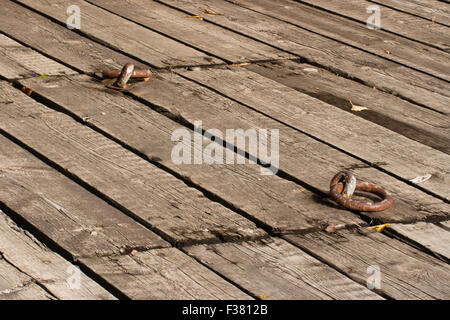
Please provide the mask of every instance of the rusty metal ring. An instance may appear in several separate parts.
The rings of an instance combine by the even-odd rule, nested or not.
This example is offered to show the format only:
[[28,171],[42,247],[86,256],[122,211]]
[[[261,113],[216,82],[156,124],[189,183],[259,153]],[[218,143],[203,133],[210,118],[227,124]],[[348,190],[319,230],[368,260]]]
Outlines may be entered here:
[[[149,78],[152,76],[152,72],[150,70],[134,69],[132,73],[131,78],[136,79],[134,78],[140,79],[144,79]],[[102,73],[102,77],[105,79],[112,78],[112,79],[120,77],[121,71],[121,70],[116,69],[114,70],[104,70]]]
[[[337,174],[332,180],[330,186],[330,193],[331,199],[346,208],[357,211],[376,212],[385,210],[391,207],[393,203],[393,199],[391,195],[381,187],[370,183],[358,181],[354,178],[353,174],[349,172],[343,171]],[[373,203],[354,200],[351,197],[354,190],[372,193],[382,198],[384,200]],[[348,186],[347,181],[351,184],[355,181],[355,187],[353,190],[353,185]]]
[[112,89],[121,90],[129,89],[130,87],[127,83],[131,77],[133,73],[135,67],[133,64],[127,63],[123,68],[118,78],[113,84],[109,85],[107,85],[107,87]]

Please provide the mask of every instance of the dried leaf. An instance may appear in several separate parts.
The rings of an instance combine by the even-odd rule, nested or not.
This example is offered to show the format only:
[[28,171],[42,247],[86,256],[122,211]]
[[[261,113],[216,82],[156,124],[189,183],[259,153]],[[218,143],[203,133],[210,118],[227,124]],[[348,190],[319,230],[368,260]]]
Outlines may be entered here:
[[216,15],[220,15],[220,14],[212,10],[206,9],[202,12],[209,14]]
[[415,178],[410,180],[412,182],[416,184],[419,184],[424,182],[430,179],[432,176],[431,174],[427,174],[423,176],[419,176]]
[[386,223],[388,224],[384,224],[375,226],[368,227],[368,229],[375,230],[379,231],[377,232],[381,232],[388,226],[393,224]]
[[369,110],[369,108],[361,106],[354,105],[351,101],[350,99],[349,101],[352,106],[351,111],[359,112],[362,111]]
[[237,64],[235,65],[241,67],[243,66],[246,66],[252,64],[249,62],[246,62]]
[[193,18],[200,19],[198,20],[203,20],[203,17],[199,15],[195,15],[197,16],[190,16]]

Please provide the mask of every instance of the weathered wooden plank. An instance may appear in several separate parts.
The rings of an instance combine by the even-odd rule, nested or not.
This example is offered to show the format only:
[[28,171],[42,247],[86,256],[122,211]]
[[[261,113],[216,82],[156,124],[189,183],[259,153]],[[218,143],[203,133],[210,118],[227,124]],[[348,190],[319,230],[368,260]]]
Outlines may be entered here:
[[75,5],[79,7],[81,15],[80,17],[81,27],[79,32],[100,41],[117,50],[126,52],[136,58],[147,62],[156,67],[182,66],[187,65],[203,65],[213,63],[222,63],[223,61],[194,49],[162,35],[124,19],[81,0],[18,0],[17,2],[28,6],[33,9],[51,17],[65,25],[70,15],[66,13],[70,6]]
[[440,223],[436,224],[420,222],[415,224],[397,224],[388,226],[388,231],[392,232],[396,235],[407,241],[424,248],[437,256],[442,258],[447,261],[450,261],[450,230],[444,228],[440,227]]
[[[328,206],[315,195],[299,185],[275,176],[262,175],[260,166],[250,163],[231,165],[213,163],[209,164],[205,163],[192,165],[187,164],[176,165],[171,158],[174,144],[171,140],[172,133],[180,129],[180,125],[146,106],[122,95],[112,95],[110,90],[105,89],[103,84],[94,82],[88,76],[77,76],[51,79],[30,79],[20,82],[25,86],[33,88],[34,92],[63,108],[78,118],[112,136],[165,167],[227,202],[256,219],[276,232],[284,233],[324,228],[329,225],[348,225],[364,223],[356,216]],[[191,148],[202,153],[212,142],[204,138],[202,148],[198,148],[191,139]],[[216,146],[222,150],[224,164],[226,159],[226,149]],[[194,132],[188,129],[189,134],[193,136]]]
[[326,233],[322,232],[305,235],[291,235],[284,237],[321,260],[332,265],[355,281],[364,285],[368,283],[377,285],[376,276],[380,275],[380,286],[375,291],[395,299],[448,299],[450,295],[450,289],[448,285],[450,278],[450,266],[447,264],[397,240],[388,237],[375,231],[363,230],[346,231],[334,233]]
[[445,199],[450,200],[450,190],[448,186],[450,182],[450,156],[434,149],[406,138],[396,133],[346,112],[309,96],[252,72],[239,68],[229,69],[221,69],[181,72],[185,76],[219,92],[279,121],[348,152],[371,163],[385,163],[379,166],[403,179],[410,180],[430,173],[433,177],[419,185],[424,188]]
[[331,299],[383,299],[360,284],[356,283],[292,245],[281,239],[275,238],[270,238],[263,241],[192,246],[185,249],[188,253],[242,287],[257,296],[261,296],[265,299],[291,300],[298,299],[302,300]]
[[82,258],[81,262],[87,264],[95,272],[131,299],[142,300],[157,300],[161,299],[180,300],[214,300],[218,299],[229,300],[240,299],[244,300],[251,299],[251,297],[179,250],[174,248],[158,249],[124,256],[95,258]]
[[2,185],[0,192],[0,202],[11,210],[15,212],[40,232],[45,235],[77,259],[82,256],[99,256],[117,254],[130,251],[135,248],[139,250],[143,250],[168,246],[166,242],[149,230],[64,176],[9,140],[0,135],[0,174]]
[[75,121],[64,114],[51,110],[1,81],[0,86],[3,112],[0,116],[0,128],[40,154],[59,167],[96,190],[109,200],[122,207],[135,218],[163,234],[174,243],[184,243],[204,241],[218,241],[222,239],[251,238],[265,236],[264,232],[248,220],[219,204],[208,199],[199,191],[186,185],[185,183],[123,148],[118,144]]
[[0,211],[0,256],[13,267],[14,267],[23,274],[16,281],[18,287],[26,281],[34,281],[47,290],[50,294],[59,299],[115,299],[112,295],[80,271],[79,287],[71,288],[68,284],[73,273],[71,270],[74,266],[57,254],[47,248],[35,239],[32,235],[17,227],[18,226]]
[[395,9],[422,17],[433,22],[443,24],[450,27],[450,9],[446,9],[443,3],[436,0],[369,0],[371,2]]
[[[98,72],[104,69],[112,69],[121,68],[124,64],[129,62],[134,64],[141,69],[146,66],[136,60],[126,56],[72,31],[65,27],[53,22],[47,18],[11,1],[4,1],[2,4],[2,19],[0,19],[0,30],[6,33],[12,37],[30,46],[39,52],[43,52],[57,59],[66,63],[76,69],[86,73]],[[22,22],[27,20],[27,24]]]
[[[369,219],[380,222],[408,222],[418,220],[427,220],[433,217],[441,219],[448,217],[450,212],[449,205],[438,199],[429,195],[362,162],[308,136],[299,131],[243,106],[198,84],[192,82],[173,74],[160,74],[154,77],[151,82],[136,87],[131,90],[132,94],[153,104],[163,112],[194,125],[195,120],[202,120],[203,130],[217,129],[224,133],[228,129],[278,129],[280,133],[279,142],[279,168],[293,177],[325,193],[329,191],[329,183],[332,177],[339,171],[344,169],[353,171],[359,179],[381,185],[393,194],[395,201],[393,208],[382,212],[364,214]],[[230,144],[236,146],[235,141],[226,141]],[[374,164],[382,167],[384,162]],[[253,156],[257,157],[257,153],[251,152]]]
[[[450,153],[450,121],[437,112],[423,108],[394,96],[366,86],[339,76],[324,69],[294,61],[287,60],[247,65],[245,68],[299,91],[373,122],[409,138],[432,147],[448,154]],[[361,112],[353,110],[353,106],[369,108]]]
[[64,75],[75,74],[76,72],[44,56],[33,50],[22,45],[8,37],[0,33],[0,76],[8,79],[12,79],[35,76],[56,75]]
[[[325,12],[304,4],[300,1],[284,0],[275,2],[268,0],[257,1],[251,0],[237,0],[232,2],[243,6],[307,29],[349,45],[423,71],[442,79],[449,80],[448,73],[448,64],[446,67],[447,53],[443,51],[449,47],[447,26],[434,25],[439,31],[438,35],[431,30],[426,34],[428,30],[432,24],[422,19],[412,16],[397,12],[404,21],[403,29],[414,29],[414,32],[405,31],[412,36],[416,36],[433,43],[437,47],[430,47],[429,45],[416,42],[391,33],[380,30],[372,30],[367,28],[366,21],[371,15],[365,10],[372,4],[366,1],[360,1],[359,6],[357,1],[348,0],[344,6],[349,12],[358,7],[353,13],[363,17],[363,24],[338,16],[340,9],[338,1],[329,1],[336,5],[336,12]],[[385,27],[386,20],[395,22],[395,18],[388,19],[384,13],[392,10],[384,7],[381,11],[381,28]],[[426,24],[430,25],[421,29],[412,24]],[[315,0],[301,1],[313,3]],[[442,67],[446,68],[438,71]]]
[[[394,62],[398,61],[410,66],[415,63],[414,67],[421,69],[418,64],[421,59],[429,60],[428,51],[413,54],[402,61],[396,60],[398,50],[407,50],[409,45],[402,46],[397,42],[402,38],[396,37],[390,40],[390,35],[386,33],[380,38],[376,32],[376,39],[368,38],[368,29],[363,28],[360,40],[356,42],[355,46],[350,46],[326,36],[321,36],[319,31],[312,32],[307,30],[336,19],[334,15],[323,13],[317,18],[311,19],[317,11],[307,7],[295,10],[301,4],[283,1],[253,1],[252,5],[264,14],[224,1],[216,0],[159,0],[162,2],[195,14],[203,11],[206,6],[222,15],[205,15],[203,20],[212,22],[296,54],[310,62],[321,65],[332,71],[350,78],[359,80],[371,87],[375,86],[379,89],[397,95],[425,106],[431,107],[444,113],[450,114],[449,100],[450,94],[448,83]],[[423,61],[422,66],[427,68],[438,62],[442,64],[449,60],[446,56],[433,61]],[[383,50],[374,55],[366,51],[370,49],[370,44],[379,42]],[[343,24],[338,20],[329,28],[333,33],[345,28],[347,24]],[[448,65],[438,67],[441,75],[448,77]],[[368,44],[364,50],[357,49],[364,43]],[[396,53],[387,55],[385,49]],[[293,18],[288,22],[284,22],[289,16]],[[355,32],[350,30],[345,34],[349,35]],[[304,25],[305,21],[311,21],[308,25]],[[280,16],[272,18],[276,13]],[[244,3],[239,1],[240,5]]]
[[48,293],[34,282],[32,278],[22,272],[4,260],[0,253],[0,300],[21,300],[26,299],[47,300],[56,299],[52,295]]
[[[444,50],[450,49],[450,40],[448,27],[433,23],[412,15],[410,15],[382,6],[384,7],[380,7],[381,30],[385,30],[408,38],[409,39],[416,40],[434,47]],[[335,0],[302,0],[298,2],[309,4],[318,8],[324,9],[335,14],[353,19],[366,25],[367,20],[371,14],[367,12],[367,8],[374,5],[372,1],[358,0],[348,0],[344,2]]]
[[130,20],[196,48],[229,62],[236,63],[247,61],[264,60],[286,58],[293,58],[294,56],[274,48],[233,32],[203,21],[202,19],[194,18],[190,15],[170,8],[157,2],[142,0],[128,0],[125,2],[115,2],[100,0],[89,0],[89,2]]

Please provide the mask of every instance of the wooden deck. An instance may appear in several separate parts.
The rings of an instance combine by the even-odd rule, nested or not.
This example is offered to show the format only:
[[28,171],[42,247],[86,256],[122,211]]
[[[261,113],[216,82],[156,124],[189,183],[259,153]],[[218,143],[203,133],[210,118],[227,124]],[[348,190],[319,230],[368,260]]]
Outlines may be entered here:
[[[280,299],[450,299],[450,3],[437,0],[297,0],[125,0],[3,0],[0,21],[0,299]],[[382,212],[355,212],[339,207],[328,198],[330,180],[340,170],[351,170],[358,179],[382,186],[394,196],[394,206]],[[274,176],[268,174],[261,151],[224,135],[230,129],[279,130],[279,155]],[[123,92],[107,89],[100,73],[106,69],[121,69],[126,62],[153,71],[151,79]],[[178,164],[173,159],[173,133],[181,129],[193,138],[198,134],[199,120],[205,137],[186,143],[194,158],[213,147],[215,157],[193,164]],[[81,11],[80,29],[67,28],[68,7],[76,4]],[[380,29],[367,28],[368,6],[380,8]],[[244,164],[216,161],[229,155],[247,158]],[[265,146],[273,156],[278,150],[268,142]],[[376,287],[370,285],[374,276],[379,276]],[[369,227],[388,224],[378,230]]]

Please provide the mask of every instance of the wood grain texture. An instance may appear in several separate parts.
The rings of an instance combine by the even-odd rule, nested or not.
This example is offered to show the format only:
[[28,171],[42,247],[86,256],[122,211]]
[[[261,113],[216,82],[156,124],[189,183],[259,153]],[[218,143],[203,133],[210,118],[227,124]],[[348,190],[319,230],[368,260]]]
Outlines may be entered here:
[[253,242],[231,243],[216,245],[207,245],[195,246],[184,248],[187,252],[212,268],[255,295],[262,296],[266,299],[287,300],[298,300],[361,299],[369,299],[374,300],[381,299],[381,297],[337,272],[327,265],[308,255],[299,249],[283,240],[276,238],[271,238],[263,241]]
[[[381,212],[364,214],[368,218],[380,222],[405,222],[439,217],[441,220],[449,215],[450,210],[448,204],[378,170],[325,144],[313,139],[297,130],[285,125],[199,85],[173,74],[161,74],[153,78],[151,82],[137,86],[131,90],[132,94],[153,104],[168,114],[193,124],[197,120],[202,120],[203,130],[209,130],[214,128],[224,132],[230,128],[254,129],[263,128],[272,130],[277,128],[280,132],[279,145],[280,164],[279,168],[293,177],[323,192],[328,193],[330,180],[339,170],[352,170],[358,179],[374,183],[383,186],[394,196],[395,204],[391,209]],[[232,146],[237,144],[233,141],[228,141]],[[384,162],[375,164],[381,166]]]
[[[63,61],[74,68],[86,73],[98,72],[104,69],[115,69],[120,68],[125,64],[129,62],[134,64],[139,68],[143,68],[148,67],[136,60],[126,56],[81,35],[72,31],[66,27],[56,23],[39,14],[27,9],[22,6],[10,1],[4,1],[2,4],[2,19],[0,19],[0,30],[40,52],[44,53],[59,61]],[[27,21],[26,25],[22,21]]]
[[[437,24],[412,15],[406,14],[383,6],[380,7],[381,29],[387,31],[403,36],[409,39],[416,40],[434,47],[444,50],[450,49],[450,40],[448,27]],[[300,2],[309,4],[319,8],[325,9],[336,14],[354,19],[366,25],[368,17],[372,14],[366,11],[369,6],[373,6],[372,1],[350,0],[344,2],[335,0],[301,0]]]
[[234,239],[259,237],[266,234],[248,220],[219,204],[208,199],[199,191],[188,186],[176,178],[123,148],[119,145],[63,114],[49,109],[33,100],[21,92],[2,82],[0,86],[0,100],[8,102],[0,104],[5,108],[0,117],[0,128],[37,152],[42,154],[54,164],[99,192],[111,202],[120,206],[136,219],[156,229],[170,239],[173,244],[203,241],[219,241],[219,239]]
[[[436,112],[418,106],[394,96],[352,81],[321,68],[311,65],[287,60],[281,61],[247,65],[245,68],[299,91],[354,114],[414,140],[432,147],[450,155],[450,123],[449,119]],[[361,112],[353,111],[353,105],[368,108]]]
[[31,299],[38,300],[50,300],[55,298],[34,282],[32,278],[20,271],[12,265],[5,261],[0,254],[0,300],[27,300]]
[[446,261],[450,261],[450,230],[446,228],[445,224],[438,223],[436,224],[419,222],[415,224],[398,224],[389,226],[388,231],[392,232],[392,231],[406,241],[423,248],[435,255],[442,258]]
[[[8,272],[7,284],[9,284],[9,288],[3,289],[3,293],[0,293],[0,297],[4,294],[10,294],[17,291],[18,287],[27,285],[26,283],[31,281],[37,283],[49,293],[45,294],[36,287],[29,288],[30,291],[24,292],[23,294],[29,296],[31,291],[41,296],[41,298],[47,298],[51,295],[59,299],[114,299],[113,296],[80,271],[80,286],[78,289],[69,287],[68,282],[72,274],[69,268],[75,267],[60,256],[48,249],[40,243],[30,234],[20,228],[0,211],[0,256],[4,259],[0,259],[0,265],[5,266],[5,261],[9,264],[8,269],[16,269],[16,279],[10,278],[14,276]],[[25,298],[19,292],[15,296]],[[6,289],[10,289],[9,293]]]
[[405,12],[415,15],[419,16],[428,20],[448,26],[450,26],[450,8],[446,7],[443,3],[437,0],[370,0],[370,2],[378,4]]
[[[445,80],[449,80],[448,71],[448,65],[446,64],[447,54],[444,50],[448,47],[448,37],[444,31],[447,27],[436,25],[436,29],[440,29],[439,35],[434,34],[429,37],[442,44],[439,49],[381,30],[372,30],[367,28],[366,21],[371,15],[365,11],[371,3],[363,0],[358,2],[367,4],[367,6],[355,4],[352,0],[346,2],[343,6],[350,12],[364,17],[363,23],[356,22],[337,15],[333,12],[327,12],[302,4],[310,1],[303,1],[283,0],[275,2],[268,0],[233,0],[232,2],[293,24],[299,26],[350,46],[358,48],[370,53],[422,71]],[[413,20],[417,19],[421,22],[429,25],[433,24],[422,19],[400,13],[405,21],[404,29],[414,29],[416,34],[418,28],[413,25]],[[384,14],[388,8],[383,8],[381,15],[381,28],[385,26],[387,18]],[[325,6],[331,6],[335,4],[339,9],[339,1],[331,1]],[[424,33],[427,29],[423,28],[420,32]],[[338,12],[343,14],[344,9]],[[425,40],[427,36],[422,36]]]
[[246,61],[263,60],[286,58],[293,58],[293,55],[286,53],[269,46],[204,21],[187,14],[152,1],[138,0],[129,0],[118,2],[114,2],[106,0],[89,0],[88,2],[108,10],[120,16],[128,19],[163,34],[222,59],[231,63],[238,63]]
[[170,245],[144,227],[58,172],[3,136],[0,136],[0,175],[3,186],[0,190],[0,202],[29,223],[40,232],[51,239],[77,259],[82,256],[92,256],[115,255],[130,251],[135,248],[142,250],[164,247]]
[[186,65],[203,65],[211,63],[219,63],[224,62],[219,59],[210,56],[136,24],[108,12],[81,0],[17,0],[17,1],[55,19],[65,25],[70,15],[66,13],[68,8],[73,5],[77,5],[80,9],[81,15],[81,25],[80,32],[92,38],[107,44],[117,50],[126,52],[136,58],[147,62],[156,67],[162,67]]
[[[171,141],[172,133],[182,128],[182,126],[146,106],[122,95],[113,95],[100,83],[95,82],[87,76],[78,76],[70,78],[32,79],[20,82],[25,86],[33,88],[35,92],[63,108],[79,119],[126,144],[161,165],[205,189],[268,226],[275,232],[283,233],[325,228],[329,225],[348,225],[364,223],[357,216],[330,206],[312,193],[299,185],[275,176],[262,175],[260,166],[248,162],[244,164],[188,164],[175,165],[172,159],[172,150],[176,143]],[[215,143],[203,138],[203,144],[199,152],[203,152],[208,146]],[[223,155],[223,163],[226,161],[226,150],[218,145]],[[192,138],[190,146],[194,151],[197,147]],[[185,129],[189,135],[194,136],[194,131]]]
[[119,257],[85,258],[80,261],[86,264],[95,272],[131,299],[138,300],[227,300],[247,300],[251,297],[179,250],[174,248],[158,249]]
[[376,231],[360,230],[342,231],[331,234],[321,232],[300,236],[285,236],[289,241],[294,243],[316,257],[334,266],[354,280],[364,285],[372,280],[370,277],[375,275],[374,268],[379,268],[381,279],[381,287],[376,291],[395,299],[448,299],[450,295],[450,289],[448,285],[450,278],[449,265],[397,240],[392,239]]
[[[197,14],[207,7],[222,15],[205,15],[203,20],[212,22],[296,54],[310,62],[323,66],[332,71],[352,79],[356,79],[371,87],[375,86],[379,89],[440,111],[450,115],[449,99],[450,91],[447,82],[414,70],[398,63],[394,62],[397,55],[398,50],[408,50],[409,45],[401,45],[397,43],[399,37],[390,40],[386,38],[388,34],[368,40],[368,30],[364,27],[361,42],[356,44],[356,48],[335,40],[329,36],[325,36],[305,30],[314,26],[336,20],[333,15],[325,13],[317,18],[300,4],[294,2],[276,1],[254,1],[251,8],[261,12],[256,12],[225,1],[213,0],[194,1],[190,0],[163,0],[163,2],[184,10],[192,14]],[[418,64],[421,59],[430,60],[429,51],[411,54],[403,63],[410,66],[409,62],[415,63],[414,67],[418,69]],[[384,53],[380,52],[375,55],[358,48],[363,44],[369,45],[375,42],[382,44]],[[429,69],[435,63],[446,64],[447,58],[439,51],[440,58],[419,64]],[[346,28],[347,24],[338,21],[328,28],[333,32]],[[438,67],[442,76],[448,76],[448,64]],[[388,55],[384,50],[397,53]],[[303,26],[304,21],[309,21],[308,26]],[[351,36],[354,32],[351,29],[347,34]],[[298,6],[302,6],[301,10],[294,10]],[[292,17],[288,22],[284,22],[288,17]],[[439,71],[429,70],[431,73]],[[384,57],[378,56],[384,54]]]
[[391,131],[318,100],[254,73],[235,68],[234,70],[223,70],[219,69],[199,71],[179,72],[185,76],[201,83],[266,115],[319,139],[331,145],[335,146],[371,163],[377,163],[386,162],[381,166],[386,170],[403,179],[410,180],[430,173],[433,177],[420,185],[422,187],[445,199],[450,200],[450,190],[448,186],[450,182],[450,156],[434,149],[406,138]]
[[15,79],[24,77],[58,75],[64,75],[75,74],[76,72],[48,58],[29,48],[25,47],[19,43],[0,33],[0,76],[9,79]]

